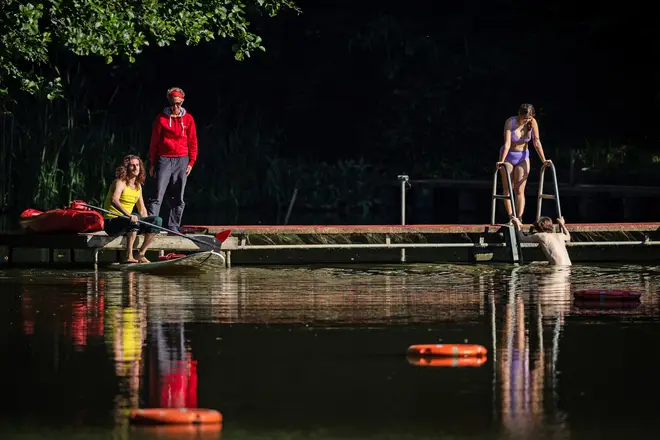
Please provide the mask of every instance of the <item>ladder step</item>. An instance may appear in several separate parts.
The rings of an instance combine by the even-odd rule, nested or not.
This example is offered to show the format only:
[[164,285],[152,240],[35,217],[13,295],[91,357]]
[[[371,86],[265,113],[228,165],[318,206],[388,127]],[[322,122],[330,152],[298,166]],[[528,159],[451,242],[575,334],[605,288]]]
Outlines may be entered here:
[[538,196],[543,199],[555,200],[555,195],[542,194],[542,195]]
[[510,198],[510,196],[500,195],[493,195],[493,198],[496,199],[500,199],[509,200]]

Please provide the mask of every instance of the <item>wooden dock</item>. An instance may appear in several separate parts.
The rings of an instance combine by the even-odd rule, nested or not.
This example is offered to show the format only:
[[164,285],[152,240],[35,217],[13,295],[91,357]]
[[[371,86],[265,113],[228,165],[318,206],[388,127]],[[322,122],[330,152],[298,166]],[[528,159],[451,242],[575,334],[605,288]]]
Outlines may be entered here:
[[[182,231],[190,236],[213,234],[230,228],[233,234],[222,244],[221,250],[225,253],[227,264],[291,264],[378,263],[517,262],[544,261],[544,256],[536,244],[517,243],[513,227],[505,225],[471,224],[448,225],[295,225],[275,226],[251,225],[183,226]],[[103,232],[91,234],[33,234],[18,232],[0,234],[0,257],[5,264],[41,264],[108,263],[118,261],[126,245],[124,237],[111,238]],[[574,263],[608,261],[625,262],[660,261],[660,223],[567,224],[573,238],[569,245],[569,254]],[[196,243],[181,237],[161,234],[156,237],[151,249],[156,252],[192,252],[200,250]],[[139,237],[135,246],[142,244]]]

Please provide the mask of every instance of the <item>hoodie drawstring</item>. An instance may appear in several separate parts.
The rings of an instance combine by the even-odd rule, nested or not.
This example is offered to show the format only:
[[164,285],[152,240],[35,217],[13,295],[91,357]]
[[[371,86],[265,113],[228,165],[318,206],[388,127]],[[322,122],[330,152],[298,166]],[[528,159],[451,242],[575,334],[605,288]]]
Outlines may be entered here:
[[[181,136],[185,136],[185,127],[183,123],[183,117],[186,113],[185,107],[184,109],[182,106],[180,115],[179,115],[181,123],[182,131]],[[172,127],[172,112],[170,107],[165,107],[163,111],[165,115],[169,117],[169,127]]]

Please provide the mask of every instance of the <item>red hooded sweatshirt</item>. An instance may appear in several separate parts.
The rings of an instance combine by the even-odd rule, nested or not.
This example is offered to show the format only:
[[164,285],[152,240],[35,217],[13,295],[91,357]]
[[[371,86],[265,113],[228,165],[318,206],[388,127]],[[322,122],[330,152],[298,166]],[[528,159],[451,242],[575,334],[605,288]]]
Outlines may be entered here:
[[153,125],[150,146],[150,157],[151,163],[155,166],[159,157],[176,157],[189,156],[189,166],[193,166],[196,160],[198,152],[198,143],[195,123],[193,117],[182,107],[180,117],[172,116],[170,107],[166,107],[157,117]]

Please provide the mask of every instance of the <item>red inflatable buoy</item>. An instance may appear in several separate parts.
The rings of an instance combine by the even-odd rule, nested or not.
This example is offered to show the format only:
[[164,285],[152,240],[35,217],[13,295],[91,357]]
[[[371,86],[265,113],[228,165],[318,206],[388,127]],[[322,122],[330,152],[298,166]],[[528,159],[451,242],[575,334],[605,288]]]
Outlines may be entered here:
[[593,300],[585,300],[575,299],[574,304],[578,309],[601,310],[633,310],[641,306],[641,301],[634,301],[628,300],[624,301],[613,299],[605,301]]
[[623,290],[605,289],[586,289],[573,292],[575,299],[604,301],[608,300],[625,301],[631,301],[638,300],[641,296],[641,292]]

